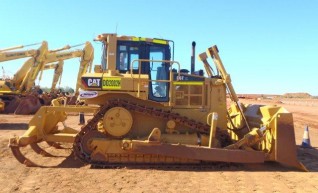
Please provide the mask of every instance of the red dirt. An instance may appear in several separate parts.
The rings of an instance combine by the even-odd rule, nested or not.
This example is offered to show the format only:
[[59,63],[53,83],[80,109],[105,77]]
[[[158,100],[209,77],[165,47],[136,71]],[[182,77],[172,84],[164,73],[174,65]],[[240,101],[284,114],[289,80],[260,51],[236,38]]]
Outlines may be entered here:
[[[1,192],[115,192],[234,192],[318,192],[318,102],[309,103],[305,101],[294,103],[291,101],[283,101],[279,105],[277,101],[266,100],[268,101],[245,100],[244,98],[243,103],[260,103],[284,106],[288,110],[293,113],[294,117],[296,140],[296,144],[301,144],[303,132],[305,125],[309,125],[312,149],[305,149],[299,148],[298,157],[311,172],[303,172],[289,169],[273,163],[246,165],[223,165],[207,170],[180,170],[158,169],[130,169],[126,168],[114,169],[92,169],[88,166],[83,165],[77,160],[70,156],[71,149],[59,150],[49,147],[45,144],[41,144],[42,147],[57,157],[42,157],[34,153],[27,147],[22,150],[28,157],[36,162],[51,167],[45,168],[32,168],[26,167],[15,160],[8,147],[8,138],[14,135],[22,135],[27,128],[27,124],[32,116],[4,115],[0,115],[0,188]],[[69,116],[68,125],[75,128],[79,129],[78,122],[78,116]]]

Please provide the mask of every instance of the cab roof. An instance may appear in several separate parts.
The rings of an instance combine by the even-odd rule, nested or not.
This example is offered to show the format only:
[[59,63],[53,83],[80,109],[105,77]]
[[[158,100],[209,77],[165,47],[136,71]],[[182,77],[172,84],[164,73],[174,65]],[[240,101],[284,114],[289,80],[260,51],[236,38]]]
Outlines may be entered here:
[[169,42],[168,40],[153,38],[147,38],[132,36],[124,36],[126,35],[119,36],[116,34],[108,33],[104,33],[99,35],[93,40],[98,41],[107,41],[107,38],[110,36],[116,36],[117,38],[117,40],[126,41],[136,41],[148,42],[160,44],[169,44]]

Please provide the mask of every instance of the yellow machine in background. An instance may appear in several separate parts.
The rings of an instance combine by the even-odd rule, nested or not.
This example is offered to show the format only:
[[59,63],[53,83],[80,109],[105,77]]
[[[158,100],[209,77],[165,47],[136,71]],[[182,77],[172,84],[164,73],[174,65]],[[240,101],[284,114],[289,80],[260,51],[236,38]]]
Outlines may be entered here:
[[[15,74],[12,80],[1,80],[0,83],[0,90],[1,94],[8,93],[12,93],[21,94],[22,90],[29,89],[33,86],[33,82],[28,78],[31,74],[36,74],[37,70],[41,68],[41,64],[44,60],[45,58],[44,57],[48,51],[48,46],[46,41],[43,41],[41,46],[39,49],[35,50],[34,49],[18,51],[14,51],[8,52],[8,50],[23,48],[23,46],[18,46],[10,48],[4,49],[0,52],[0,62],[4,62],[5,61],[18,59],[28,57],[32,57],[26,61],[23,65]],[[27,88],[27,84],[32,85]]]
[[[37,152],[46,152],[37,145],[41,141],[73,143],[73,149],[77,158],[86,163],[102,167],[153,164],[208,164],[212,162],[259,163],[267,161],[275,161],[288,166],[307,170],[297,159],[292,114],[280,107],[256,105],[242,105],[238,100],[231,82],[230,76],[226,71],[218,53],[217,47],[213,46],[199,56],[204,65],[207,76],[203,76],[203,70],[195,71],[193,63],[190,74],[178,62],[173,60],[171,47],[172,41],[160,39],[142,38],[131,36],[117,36],[117,34],[101,34],[95,39],[104,45],[102,65],[96,65],[93,72],[82,75],[80,97],[89,106],[62,106],[56,101],[54,107],[42,107],[32,119],[29,124],[29,128],[24,135],[10,139],[9,145],[14,155],[20,162],[30,166],[37,165],[29,160],[20,152],[20,148],[29,145]],[[58,128],[58,123],[67,121],[67,112],[78,112],[91,113],[95,115],[78,131],[68,127]],[[227,110],[227,93],[234,103]],[[211,66],[208,61],[210,56],[216,67]]]
[[44,41],[43,40],[41,47],[38,49],[21,50],[17,51],[10,51],[13,50],[19,49],[23,48],[40,44],[41,43],[37,43],[28,45],[22,45],[10,47],[8,48],[0,49],[0,62],[8,61],[10,60],[14,60],[22,58],[31,57],[35,57],[39,55],[38,51],[45,47],[46,42]]
[[5,78],[0,80],[0,97],[2,101],[3,110],[1,112],[5,111],[7,106],[12,106],[8,108],[10,109],[13,105],[16,110],[16,102],[11,101],[19,101],[20,95],[26,95],[26,92],[29,92],[34,85],[34,81],[39,70],[40,69],[44,59],[44,57],[48,51],[48,46],[46,41],[43,41],[39,49],[35,50],[36,49],[14,51],[10,51],[12,50],[19,49],[27,46],[18,46],[10,48],[2,49],[0,52],[0,62],[18,59],[23,58],[30,57],[14,75],[13,79]]
[[[42,74],[44,70],[47,70],[54,69],[54,74],[52,83],[51,87],[51,91],[55,91],[56,89],[56,84],[61,81],[62,76],[63,72],[64,61],[68,59],[77,58],[75,57],[81,58],[77,77],[76,82],[75,95],[78,95],[80,83],[81,83],[81,76],[85,73],[90,72],[92,67],[92,63],[94,58],[94,51],[93,47],[90,42],[86,42],[84,48],[81,50],[75,50],[64,52],[59,52],[63,49],[56,50],[51,52],[46,58],[45,64],[42,69],[39,76],[39,81],[43,80],[42,79]],[[66,48],[71,48],[71,45]]]
[[[63,71],[64,62],[62,59],[61,61],[54,63],[50,63],[45,65],[41,73],[46,70],[49,70],[54,69],[54,73],[52,82],[50,90],[52,91],[50,92],[54,92],[56,90],[56,86],[58,82],[59,84],[60,85],[62,77]],[[39,78],[39,81],[41,81],[41,78]]]
[[5,104],[0,98],[0,112],[4,111]]
[[[49,63],[56,62],[61,62],[68,59],[77,58],[75,57],[81,58],[78,74],[76,91],[78,92],[79,87],[79,83],[81,75],[87,72],[91,67],[90,67],[93,60],[94,50],[90,42],[86,42],[83,50],[77,49],[78,50],[63,51],[75,46],[66,46],[60,49],[54,50],[48,50],[47,42],[43,42],[41,47],[36,53],[39,55],[33,57],[26,61],[20,69],[15,73],[13,79],[0,80],[0,97],[4,99],[8,105],[12,99],[13,100],[14,96],[21,95],[26,95],[32,92],[34,88],[36,79],[40,73],[40,80],[41,78],[43,69],[45,69],[45,65]],[[20,56],[22,53],[26,56],[31,56],[32,51],[15,52],[15,55]],[[5,55],[8,59],[9,56],[14,55],[13,53],[9,54],[7,51],[6,54],[4,52],[2,57],[5,59]],[[58,74],[55,74],[53,81],[53,85],[57,83],[57,79]],[[55,73],[62,73],[58,71],[61,70],[62,65],[60,65],[60,68],[56,69]]]

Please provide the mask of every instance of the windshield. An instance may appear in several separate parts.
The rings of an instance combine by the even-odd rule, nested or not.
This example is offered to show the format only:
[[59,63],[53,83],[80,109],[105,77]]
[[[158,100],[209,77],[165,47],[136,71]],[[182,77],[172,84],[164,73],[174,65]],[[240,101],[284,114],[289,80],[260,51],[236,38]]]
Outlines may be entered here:
[[166,63],[160,62],[155,62],[165,60],[165,50],[163,47],[151,46],[149,55],[150,57],[150,65],[152,84],[152,88],[153,96],[163,98],[167,96],[167,82],[163,82],[162,80],[168,80],[168,73],[169,69],[166,65]]
[[102,50],[103,50],[102,53],[101,63],[102,65],[102,69],[105,70],[107,69],[107,61],[106,63],[107,59],[107,47],[106,43],[101,44],[103,45]]

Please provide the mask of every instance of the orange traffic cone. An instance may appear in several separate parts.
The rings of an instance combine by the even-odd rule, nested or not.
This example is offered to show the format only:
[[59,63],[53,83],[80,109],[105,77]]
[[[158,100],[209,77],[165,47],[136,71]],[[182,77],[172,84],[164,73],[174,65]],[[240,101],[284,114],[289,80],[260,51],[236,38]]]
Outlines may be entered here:
[[309,129],[307,124],[305,127],[305,128],[303,136],[303,138],[302,142],[301,147],[306,148],[312,148],[311,144],[310,144]]

